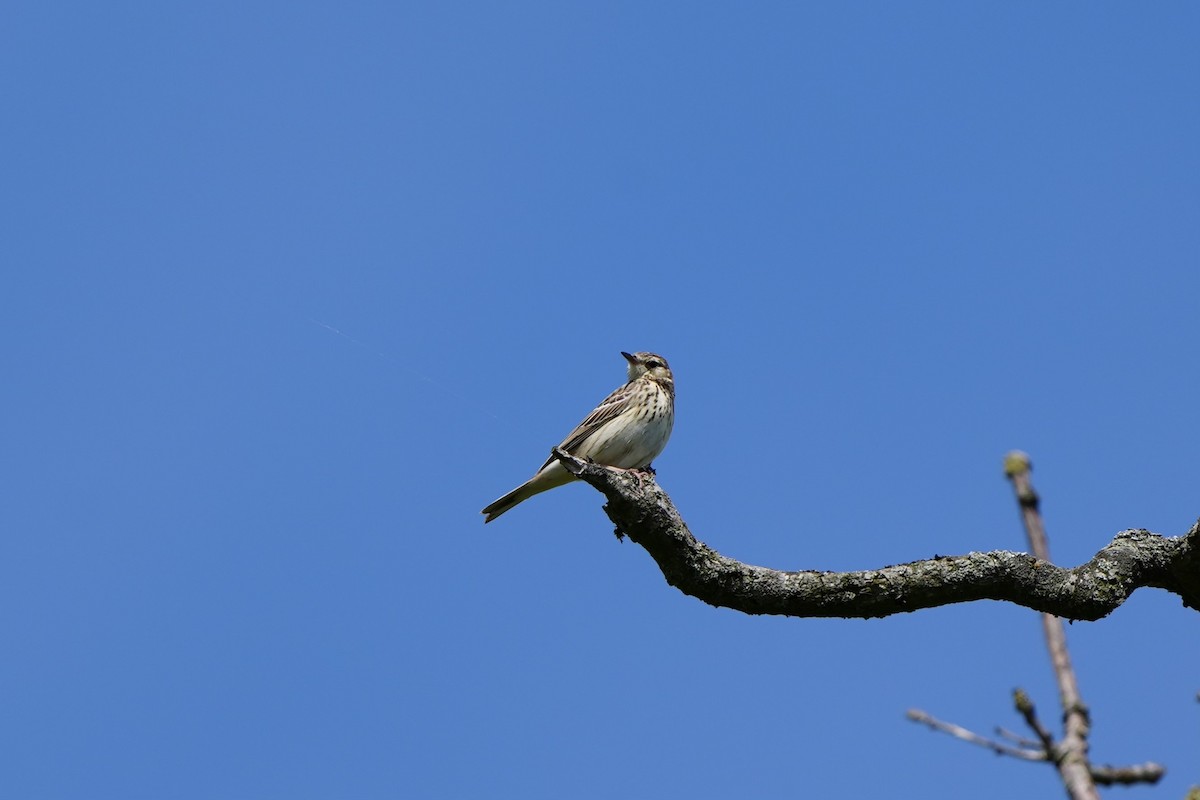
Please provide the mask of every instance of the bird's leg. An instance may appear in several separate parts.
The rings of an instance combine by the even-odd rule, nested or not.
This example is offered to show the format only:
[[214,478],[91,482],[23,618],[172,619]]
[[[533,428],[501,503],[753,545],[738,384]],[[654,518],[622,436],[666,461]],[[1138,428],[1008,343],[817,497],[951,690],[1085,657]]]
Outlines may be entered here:
[[644,489],[644,477],[649,476],[652,481],[655,479],[656,473],[651,464],[648,464],[643,467],[634,469],[633,472],[640,488]]
[[639,489],[644,489],[645,485],[644,480],[646,476],[653,478],[656,474],[655,470],[648,463],[645,467],[625,468],[610,466],[608,468],[626,473],[632,475],[636,482]]

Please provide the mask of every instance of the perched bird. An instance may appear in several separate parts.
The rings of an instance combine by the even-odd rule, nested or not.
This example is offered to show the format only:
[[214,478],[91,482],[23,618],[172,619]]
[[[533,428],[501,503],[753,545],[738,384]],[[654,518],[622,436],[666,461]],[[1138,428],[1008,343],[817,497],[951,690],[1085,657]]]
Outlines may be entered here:
[[[627,469],[647,467],[664,449],[672,430],[674,418],[674,385],[672,373],[665,359],[650,352],[622,353],[628,364],[628,382],[614,391],[574,429],[559,447],[572,455],[604,465]],[[531,479],[484,508],[485,522],[489,522],[530,497],[573,481],[575,477],[552,455]]]

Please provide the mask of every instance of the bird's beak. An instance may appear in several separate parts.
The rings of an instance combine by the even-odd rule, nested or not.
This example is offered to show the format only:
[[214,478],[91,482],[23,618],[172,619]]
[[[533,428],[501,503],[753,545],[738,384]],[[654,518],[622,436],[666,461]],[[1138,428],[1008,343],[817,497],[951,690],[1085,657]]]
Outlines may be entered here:
[[631,364],[638,362],[635,356],[627,352],[621,351],[621,355]]

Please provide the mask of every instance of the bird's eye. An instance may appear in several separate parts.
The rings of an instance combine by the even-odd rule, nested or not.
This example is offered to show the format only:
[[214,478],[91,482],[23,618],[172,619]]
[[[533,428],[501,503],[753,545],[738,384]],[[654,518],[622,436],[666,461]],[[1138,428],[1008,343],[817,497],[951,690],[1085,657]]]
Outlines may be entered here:
[[655,368],[659,368],[665,366],[662,362],[658,360],[653,359],[646,362],[648,367],[652,369]]

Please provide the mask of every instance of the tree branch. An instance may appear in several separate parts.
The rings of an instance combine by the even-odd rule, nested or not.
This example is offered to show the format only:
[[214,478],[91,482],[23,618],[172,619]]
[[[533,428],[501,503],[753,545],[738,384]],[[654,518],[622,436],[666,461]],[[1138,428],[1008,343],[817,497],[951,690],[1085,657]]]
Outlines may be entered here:
[[1048,761],[1046,750],[1011,746],[981,735],[955,724],[940,720],[919,709],[911,709],[906,712],[906,717],[910,720],[927,726],[936,731],[946,733],[959,739],[991,750],[999,755],[1007,755],[1030,761]]
[[1040,742],[1024,737],[1001,726],[997,726],[995,729],[996,734],[1002,738],[1006,739],[1023,748],[1036,748],[1041,746]]
[[[1049,742],[1050,750],[1045,749],[1046,744],[1024,739],[1004,729],[999,735],[1022,742],[1028,746],[1014,747],[994,739],[983,736],[961,726],[938,719],[919,709],[911,709],[906,712],[907,719],[927,726],[933,730],[945,733],[963,741],[983,747],[1001,755],[1005,755],[1028,761],[1041,762],[1051,761],[1056,750],[1050,736],[1042,730],[1039,736],[1044,735],[1044,740]],[[1089,765],[1090,778],[1098,785],[1131,785],[1141,783],[1155,784],[1163,777],[1166,768],[1152,762],[1142,764],[1119,767],[1108,765]],[[1034,721],[1035,727],[1041,728],[1041,724]],[[1022,711],[1028,721],[1029,717]]]
[[1148,762],[1143,764],[1120,767],[1108,765],[1090,765],[1092,779],[1099,785],[1132,785],[1140,783],[1156,784],[1164,775],[1166,770],[1163,766],[1152,762]]
[[1099,620],[1121,605],[1135,589],[1146,586],[1164,589],[1181,597],[1186,607],[1200,610],[1200,522],[1184,536],[1166,537],[1143,530],[1124,530],[1085,564],[1067,570],[1025,554],[1002,551],[945,556],[872,570],[839,573],[810,571],[787,572],[745,564],[719,554],[694,538],[666,493],[649,473],[615,469],[580,460],[556,448],[553,455],[571,472],[603,493],[608,501],[604,508],[620,536],[627,536],[646,550],[659,566],[669,584],[709,604],[753,614],[772,614],[799,617],[873,618],[956,603],[987,599],[1004,601],[1073,620]]
[[[1016,704],[1030,726],[1043,742],[1047,752],[1055,754],[1055,763],[1069,795],[1075,800],[1100,800],[1088,755],[1089,748],[1090,716],[1079,689],[1076,675],[1071,662],[1062,620],[1055,615],[1043,613],[1041,617],[1043,630],[1059,690],[1064,722],[1064,737],[1057,747],[1037,719],[1033,704],[1022,690],[1016,692]],[[1005,458],[1005,473],[1012,483],[1031,550],[1036,557],[1046,562],[1050,561],[1048,541],[1039,508],[1039,497],[1031,482],[1032,463],[1028,455],[1020,451],[1012,451]]]
[[1040,741],[1042,749],[1057,760],[1060,756],[1052,734],[1042,724],[1037,716],[1035,707],[1028,695],[1023,689],[1018,688],[1013,691],[1014,706]]

